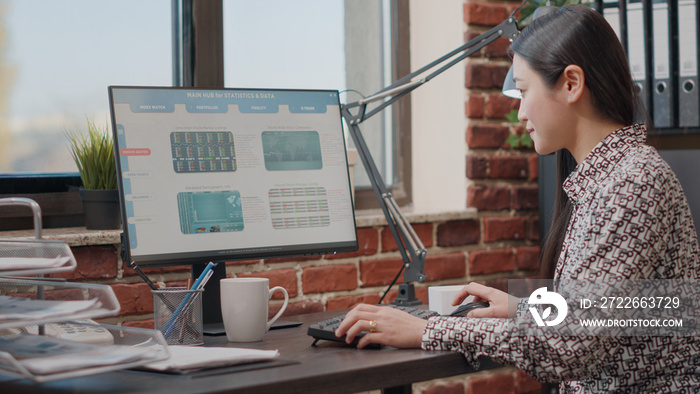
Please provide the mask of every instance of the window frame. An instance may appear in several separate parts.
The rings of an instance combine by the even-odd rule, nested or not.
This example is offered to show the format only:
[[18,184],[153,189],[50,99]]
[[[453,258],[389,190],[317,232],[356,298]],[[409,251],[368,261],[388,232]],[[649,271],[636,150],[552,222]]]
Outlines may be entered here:
[[[223,0],[171,0],[172,36],[173,86],[200,87],[224,87],[223,30]],[[412,202],[411,161],[411,100],[409,95],[400,100],[392,106],[392,147],[394,171],[389,189],[399,205],[406,205]],[[74,192],[80,179],[79,172],[50,174],[42,173],[0,174],[0,181],[3,185],[0,197],[33,195],[40,199],[42,194]],[[391,27],[392,81],[410,73],[410,53],[409,8],[408,0],[390,0]],[[371,209],[380,207],[371,186],[355,188],[355,209]],[[75,204],[71,203],[63,209],[56,204],[44,212],[45,216],[75,215]],[[25,228],[26,219],[13,214],[8,225]],[[73,226],[76,222],[74,218],[71,222],[56,222]]]

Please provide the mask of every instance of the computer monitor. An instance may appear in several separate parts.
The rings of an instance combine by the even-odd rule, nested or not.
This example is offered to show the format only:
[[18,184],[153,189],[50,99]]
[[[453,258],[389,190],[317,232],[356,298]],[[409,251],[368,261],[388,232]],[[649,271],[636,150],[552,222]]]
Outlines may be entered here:
[[109,93],[124,229],[123,243],[125,260],[146,267],[334,253],[357,250],[358,243],[338,93],[332,90],[273,90],[111,86]]

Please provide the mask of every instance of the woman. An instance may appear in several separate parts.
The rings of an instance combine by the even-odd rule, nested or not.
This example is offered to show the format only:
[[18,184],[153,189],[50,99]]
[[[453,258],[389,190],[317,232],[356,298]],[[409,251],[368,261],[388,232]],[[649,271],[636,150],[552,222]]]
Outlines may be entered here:
[[[543,249],[541,265],[548,278],[553,278],[555,285],[563,280],[589,280],[595,283],[621,283],[626,280],[680,278],[691,281],[698,279],[700,268],[698,241],[689,208],[677,178],[654,149],[644,144],[646,133],[645,125],[635,125],[635,94],[625,54],[614,32],[601,15],[585,6],[570,5],[535,20],[512,45],[514,80],[522,95],[518,118],[525,123],[539,155],[557,152],[559,177],[562,188],[557,201],[552,229]],[[547,335],[515,324],[508,307],[513,297],[498,290],[472,283],[463,288],[453,302],[457,306],[468,294],[490,302],[491,307],[472,311],[467,318],[435,317],[425,321],[391,308],[361,305],[350,311],[336,333],[351,342],[359,332],[370,331],[359,342],[359,348],[377,342],[388,346],[461,351],[473,364],[482,355],[503,363],[514,365],[542,381],[562,382],[564,390],[575,392],[621,391],[640,392],[676,391],[700,387],[700,340],[692,336],[679,336],[669,340],[636,336],[566,336],[550,330]]]

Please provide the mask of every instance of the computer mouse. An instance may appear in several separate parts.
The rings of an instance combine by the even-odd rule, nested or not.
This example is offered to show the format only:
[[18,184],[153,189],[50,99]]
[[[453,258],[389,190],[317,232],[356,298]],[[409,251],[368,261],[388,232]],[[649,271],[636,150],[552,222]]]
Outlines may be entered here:
[[475,309],[482,308],[486,308],[491,305],[487,302],[471,302],[460,306],[448,316],[465,317],[471,311]]

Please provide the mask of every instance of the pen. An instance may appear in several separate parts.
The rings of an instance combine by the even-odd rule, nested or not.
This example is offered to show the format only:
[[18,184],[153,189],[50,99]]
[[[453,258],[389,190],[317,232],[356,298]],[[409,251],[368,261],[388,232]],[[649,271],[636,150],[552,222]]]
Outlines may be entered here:
[[[179,320],[182,320],[180,331],[179,342],[183,344],[184,336],[187,324],[190,319],[192,312],[191,306],[195,302],[197,294],[190,298],[188,302],[185,306],[183,310],[184,317]],[[197,288],[190,287],[191,280],[188,278],[188,284],[187,288],[196,291],[203,289],[213,274],[213,270],[210,270],[206,275]],[[177,323],[177,318],[174,325],[174,327]]]
[[[168,320],[162,329],[165,338],[167,339],[176,326],[175,324],[183,310],[187,306],[190,304],[190,300],[193,294],[191,291],[184,298]],[[198,290],[203,287],[202,282],[206,283],[213,273],[212,269],[217,265],[217,263],[209,262],[209,263],[197,279],[192,287]]]
[[141,269],[141,268],[136,265],[135,261],[132,261],[129,265],[130,267],[134,269],[137,273],[147,284],[152,290],[158,290],[158,288],[145,274]]

